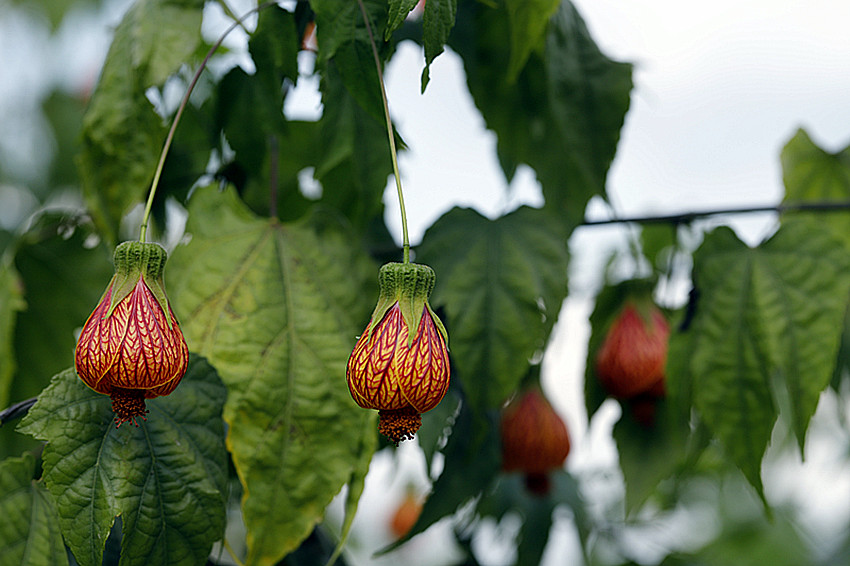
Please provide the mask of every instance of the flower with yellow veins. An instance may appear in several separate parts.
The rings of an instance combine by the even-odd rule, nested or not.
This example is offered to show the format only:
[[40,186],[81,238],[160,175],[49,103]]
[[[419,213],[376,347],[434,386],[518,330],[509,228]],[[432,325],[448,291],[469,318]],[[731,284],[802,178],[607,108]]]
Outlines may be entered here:
[[117,425],[130,421],[136,424],[136,417],[146,418],[145,399],[169,394],[177,387],[188,366],[188,347],[165,294],[163,276],[167,253],[160,245],[152,243],[126,242],[117,247],[114,254],[115,273],[100,301],[84,325],[75,350],[75,363],[77,374],[86,385],[98,392],[110,396]]
[[369,324],[358,340],[348,362],[346,375],[350,394],[360,407],[379,410],[379,431],[395,443],[412,437],[421,425],[421,414],[437,406],[447,391],[450,378],[450,368],[445,327],[427,303],[435,281],[434,272],[429,266],[409,263],[389,263],[382,267],[379,274],[379,300]]

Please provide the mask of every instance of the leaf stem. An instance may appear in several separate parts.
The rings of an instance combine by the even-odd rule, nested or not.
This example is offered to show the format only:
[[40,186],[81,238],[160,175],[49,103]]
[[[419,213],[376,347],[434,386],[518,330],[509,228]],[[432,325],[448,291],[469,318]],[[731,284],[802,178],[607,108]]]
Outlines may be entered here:
[[275,3],[274,1],[267,1],[250,10],[228,27],[210,48],[199,67],[196,71],[178,108],[168,133],[156,168],[143,215],[140,230],[139,242],[145,242],[148,223],[155,195],[164,165],[165,160],[173,139],[177,126],[188,103],[190,96],[209,60],[225,39],[233,30],[242,25],[248,17]]
[[394,138],[393,127],[388,105],[388,101],[379,56],[370,21],[363,0],[357,0],[363,16],[370,41],[380,86],[389,142],[390,146],[393,170],[396,184],[400,209],[402,228],[403,262],[408,264],[410,260],[410,248],[406,213],[402,187],[398,164],[397,151]]

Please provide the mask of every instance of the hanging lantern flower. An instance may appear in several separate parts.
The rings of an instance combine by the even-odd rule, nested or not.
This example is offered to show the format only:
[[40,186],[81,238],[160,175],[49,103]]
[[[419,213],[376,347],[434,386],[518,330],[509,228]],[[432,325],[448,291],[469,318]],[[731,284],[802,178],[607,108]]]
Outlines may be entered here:
[[168,303],[164,288],[163,273],[168,254],[160,245],[152,243],[126,242],[117,247],[114,254],[115,273],[96,308],[84,325],[75,350],[75,364],[77,373],[83,382],[96,391],[110,396],[117,425],[130,421],[137,425],[135,419],[146,415],[145,399],[169,394],[175,389],[186,371],[188,363],[188,348],[177,321]]
[[379,274],[379,299],[369,324],[358,340],[348,362],[346,374],[350,393],[360,407],[379,410],[379,431],[394,443],[412,438],[421,425],[421,414],[437,406],[446,393],[449,384],[450,372],[446,331],[441,321],[431,309],[427,301],[434,286],[435,274],[427,265],[407,263],[389,263],[382,267]]
[[527,488],[533,493],[542,495],[549,491],[548,473],[562,467],[570,451],[570,438],[565,424],[549,403],[539,386],[535,384],[522,391],[504,407],[501,418],[502,456],[502,469],[507,472],[520,472],[524,474]]
[[601,346],[596,355],[595,372],[602,385],[609,394],[619,399],[630,398],[658,387],[663,391],[670,328],[664,315],[650,299],[627,301],[609,329]]

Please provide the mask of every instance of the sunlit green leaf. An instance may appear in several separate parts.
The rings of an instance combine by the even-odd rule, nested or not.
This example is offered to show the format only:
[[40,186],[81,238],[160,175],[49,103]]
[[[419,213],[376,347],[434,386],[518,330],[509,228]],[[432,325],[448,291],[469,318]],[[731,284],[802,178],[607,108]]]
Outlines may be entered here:
[[0,523],[0,566],[63,566],[69,564],[62,538],[56,504],[41,482],[33,479],[36,467],[34,457],[30,454],[25,454],[19,458],[10,458],[0,462],[0,514],[4,518]]
[[692,329],[698,338],[691,352],[694,402],[709,428],[719,437],[728,453],[754,486],[761,490],[760,464],[777,415],[775,388],[788,398],[792,427],[802,447],[809,420],[816,407],[819,396],[832,378],[850,286],[850,259],[841,244],[815,223],[801,220],[785,223],[771,239],[754,249],[748,248],[728,228],[721,228],[710,234],[695,255],[694,280],[698,283],[699,297]]
[[[783,202],[789,204],[812,202],[850,202],[850,146],[837,153],[829,153],[818,147],[804,130],[799,130],[783,149],[781,156],[786,194]],[[843,241],[848,250],[850,250],[850,210],[805,214],[817,218],[817,222],[830,229],[835,236]],[[792,213],[795,217],[801,213]]]
[[542,55],[532,52],[516,81],[509,81],[507,61],[511,60],[508,10],[493,8],[481,2],[462,2],[450,45],[463,59],[470,92],[487,125],[498,137],[497,149],[502,168],[510,179],[519,164],[527,164],[534,169],[541,184],[547,206],[572,223],[581,221],[587,201],[593,196],[603,194],[607,172],[615,153],[632,86],[630,65],[612,61],[599,51],[579,14],[569,1],[564,1],[552,17],[545,35],[545,45]]
[[245,490],[242,507],[248,534],[248,564],[272,564],[299,545],[321,518],[328,502],[362,465],[363,451],[371,449],[363,440],[374,416],[354,404],[345,383],[345,365],[357,334],[365,324],[377,294],[361,294],[370,285],[360,280],[363,260],[355,247],[331,231],[317,234],[308,224],[283,225],[275,220],[257,218],[241,204],[231,189],[219,194],[214,187],[199,189],[190,201],[188,231],[190,243],[175,250],[169,264],[169,292],[191,350],[207,355],[229,387],[225,418],[229,425],[228,443]]
[[146,96],[147,88],[160,84],[193,54],[200,37],[200,26],[204,1],[199,0],[138,0],[130,8],[116,29],[102,72],[83,121],[83,148],[79,162],[85,197],[96,223],[110,242],[116,242],[121,217],[134,205],[142,202],[147,191],[165,138],[165,126]]
[[186,375],[172,394],[147,401],[149,413],[139,427],[128,425],[116,428],[109,398],[86,387],[71,369],[58,373],[19,426],[20,430],[48,443],[43,454],[45,483],[56,502],[64,539],[82,566],[100,566],[105,542],[116,516],[121,515],[123,528],[121,565],[196,565],[204,562],[214,541],[222,536],[224,528],[224,498],[227,470],[223,422],[220,415],[226,392],[214,370],[204,360],[193,356]]
[[529,360],[543,350],[567,293],[567,228],[554,221],[540,210],[523,207],[508,215],[491,221],[471,209],[453,208],[430,227],[417,250],[417,260],[430,265],[435,269],[437,278],[432,303],[445,306],[449,331],[449,345],[457,371],[472,404],[479,408],[498,407],[516,387],[528,369]]

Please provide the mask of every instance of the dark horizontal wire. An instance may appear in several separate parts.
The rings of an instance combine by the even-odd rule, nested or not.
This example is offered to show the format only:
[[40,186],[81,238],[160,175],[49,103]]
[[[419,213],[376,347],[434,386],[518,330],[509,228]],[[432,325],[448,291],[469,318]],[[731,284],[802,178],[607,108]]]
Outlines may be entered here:
[[698,219],[721,215],[770,212],[774,213],[797,212],[829,212],[850,210],[850,201],[820,201],[744,207],[739,208],[714,209],[703,211],[694,211],[674,214],[622,217],[600,220],[586,220],[582,222],[581,226],[594,226],[627,223],[650,224],[666,223],[673,224],[686,224]]

